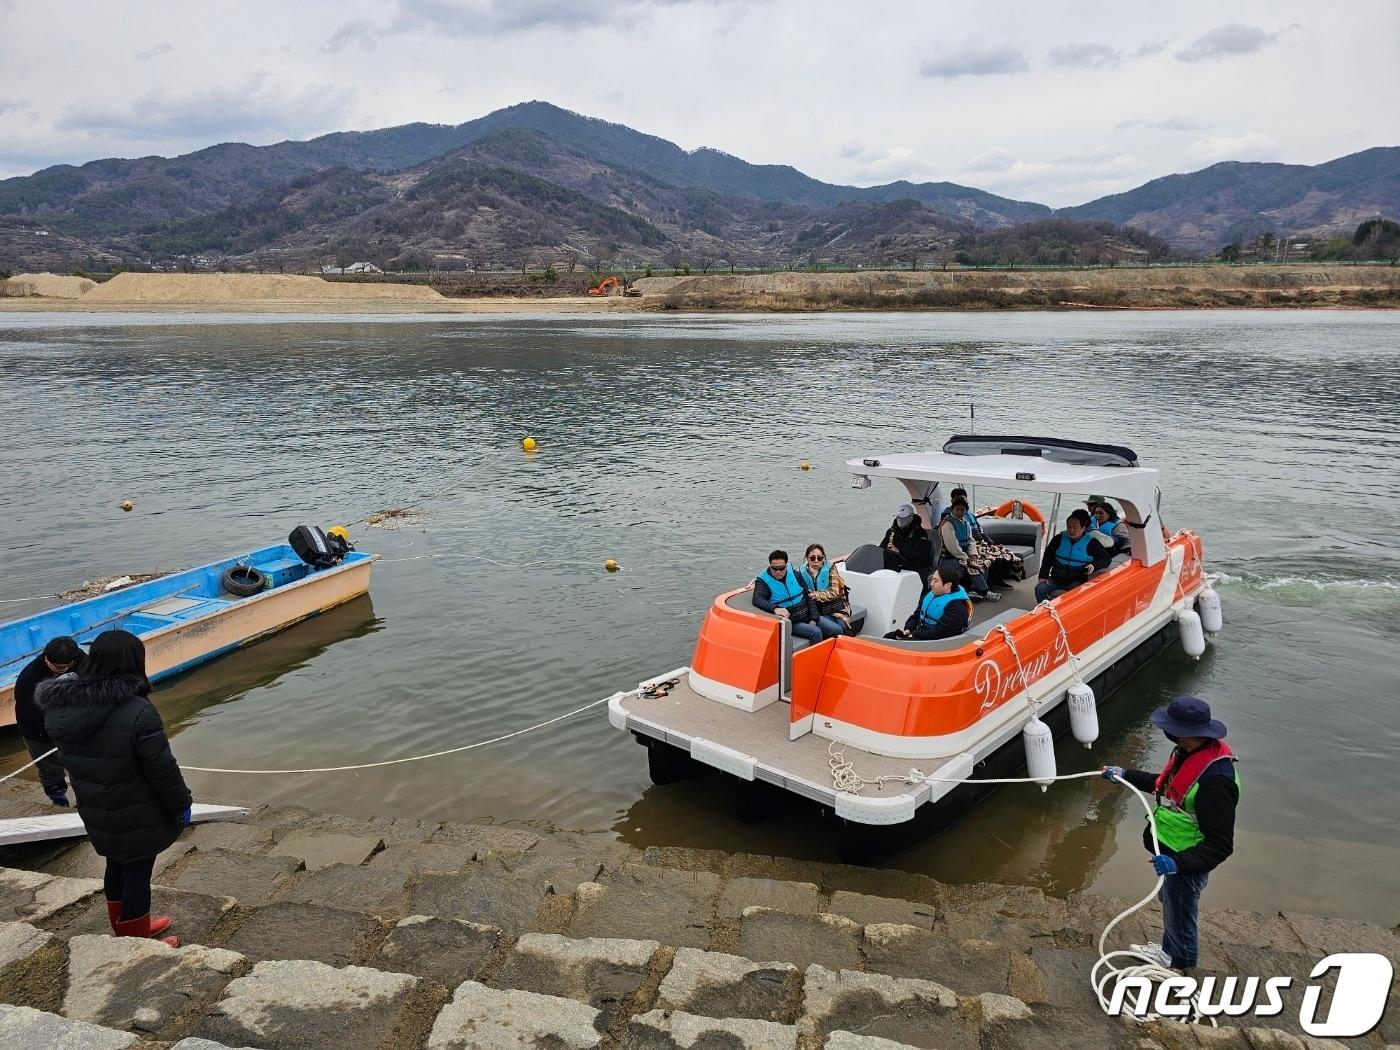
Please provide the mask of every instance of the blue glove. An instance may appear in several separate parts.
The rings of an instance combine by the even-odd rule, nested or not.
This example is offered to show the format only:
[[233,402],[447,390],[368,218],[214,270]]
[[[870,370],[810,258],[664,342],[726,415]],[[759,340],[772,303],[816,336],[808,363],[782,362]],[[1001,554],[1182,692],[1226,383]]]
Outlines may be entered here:
[[1151,861],[1155,871],[1159,875],[1172,875],[1177,873],[1178,869],[1176,861],[1172,858],[1162,854],[1158,854],[1153,857]]
[[1125,772],[1124,767],[1112,765],[1103,767],[1102,774],[1103,778],[1110,781],[1115,781],[1119,778],[1123,778]]
[[185,809],[181,815],[182,825],[187,826],[192,823],[192,805]]

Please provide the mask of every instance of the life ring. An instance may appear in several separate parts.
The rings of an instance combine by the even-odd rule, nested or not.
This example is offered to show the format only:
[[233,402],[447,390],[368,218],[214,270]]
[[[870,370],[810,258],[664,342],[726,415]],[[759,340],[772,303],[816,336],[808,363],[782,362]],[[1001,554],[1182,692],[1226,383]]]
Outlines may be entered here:
[[1020,501],[1025,517],[1043,526],[1045,522],[1044,515],[1035,504],[1025,500],[1008,500],[993,509],[993,516],[1000,518],[1011,518],[1014,504]]
[[220,581],[222,589],[237,597],[250,597],[265,589],[268,577],[260,570],[252,566],[237,565],[224,572]]

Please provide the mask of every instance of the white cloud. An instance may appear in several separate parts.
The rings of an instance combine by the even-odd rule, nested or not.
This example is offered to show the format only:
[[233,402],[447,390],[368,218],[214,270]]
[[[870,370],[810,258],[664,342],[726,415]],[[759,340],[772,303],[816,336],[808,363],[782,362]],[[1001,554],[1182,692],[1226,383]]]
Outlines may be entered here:
[[348,111],[352,92],[344,87],[313,88],[287,94],[266,86],[266,74],[258,71],[240,85],[206,88],[184,95],[153,91],[117,105],[105,102],[71,105],[54,123],[55,130],[103,133],[122,132],[139,141],[170,139],[216,142],[241,137],[298,136],[333,130]]
[[993,44],[970,40],[964,41],[924,61],[920,67],[921,76],[932,78],[954,78],[966,76],[1001,75],[1029,70],[1029,61],[1021,48],[1005,44]]
[[345,22],[318,49],[324,54],[336,54],[353,45],[369,48],[373,47],[379,33],[386,31],[384,27],[378,27],[372,22],[366,19],[358,19]]
[[889,182],[904,179],[915,181],[927,180],[934,166],[909,147],[900,145],[872,154],[857,167],[856,182],[865,184]]
[[848,159],[858,157],[864,152],[864,148],[860,143],[854,142],[846,142],[841,144],[839,152],[841,157]]
[[1074,68],[1096,68],[1118,65],[1124,60],[1122,52],[1105,44],[1090,42],[1079,43],[1052,47],[1049,53],[1052,64],[1063,67]]
[[1180,132],[1204,130],[1209,126],[1193,118],[1170,117],[1156,120],[1130,119],[1120,121],[1115,127],[1116,131],[1143,129]]
[[161,55],[169,53],[174,49],[174,44],[168,41],[164,41],[151,47],[141,50],[136,53],[138,60],[144,62]]
[[1180,61],[1191,62],[1241,55],[1256,52],[1278,39],[1278,33],[1267,33],[1261,28],[1241,23],[1231,23],[1211,29],[1175,55]]
[[970,172],[1002,172],[1007,170],[1015,164],[1015,158],[1006,148],[998,147],[973,157],[965,169]]
[[1278,141],[1274,136],[1259,132],[1250,132],[1240,136],[1212,136],[1196,140],[1186,147],[1185,154],[1195,160],[1210,163],[1227,160],[1267,160],[1278,159]]

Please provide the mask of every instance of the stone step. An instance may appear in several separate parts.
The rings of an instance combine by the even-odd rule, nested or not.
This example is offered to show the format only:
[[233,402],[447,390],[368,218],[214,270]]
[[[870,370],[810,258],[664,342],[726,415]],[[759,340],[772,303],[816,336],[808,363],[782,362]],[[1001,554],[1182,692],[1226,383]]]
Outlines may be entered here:
[[115,1048],[156,1045],[191,1050],[249,1047],[265,1050],[331,1050],[355,1045],[438,1049],[506,1047],[716,1047],[857,1050],[1016,1048],[1082,1046],[1185,1050],[1199,1046],[1239,1050],[1322,1050],[1342,1045],[1263,1028],[1201,1030],[1174,1025],[1137,1026],[1061,1002],[1038,1007],[999,992],[962,995],[935,981],[813,966],[804,970],[693,949],[668,950],[658,943],[526,934],[485,980],[466,979],[449,989],[435,980],[381,968],[330,965],[312,960],[251,960],[236,952],[193,945],[172,949],[157,941],[80,934],[66,941],[28,924],[5,923],[0,932],[0,1047]]
[[[313,1036],[315,1011],[348,1001],[379,1005],[364,1021],[386,1047],[476,1045],[463,1035],[470,1025],[485,1025],[501,1045],[516,1045],[517,1030],[478,1015],[551,999],[562,1033],[525,1033],[525,1045],[790,1045],[802,1047],[1126,1045],[1122,1023],[1105,1018],[1087,984],[1100,928],[1131,902],[1088,896],[1055,899],[1029,887],[947,885],[906,873],[694,850],[632,849],[602,836],[429,822],[328,817],[292,807],[263,807],[242,822],[194,827],[159,860],[153,899],[187,947],[111,939],[100,887],[101,862],[86,844],[26,853],[27,870],[0,869],[0,920],[24,921],[0,932],[0,1001],[140,1034],[144,1044],[195,1036],[262,1047]],[[1332,950],[1376,950],[1400,962],[1400,936],[1378,927],[1296,916],[1207,911],[1202,917],[1203,968],[1210,973],[1301,973]],[[1114,937],[1116,946],[1161,935],[1156,906],[1133,916]],[[289,987],[289,1028],[269,1028],[278,981]],[[1226,1047],[1270,1038],[1259,1028],[1221,1038]],[[1393,1017],[1379,1033],[1388,1043],[1400,1040]],[[1297,1022],[1292,1005],[1271,1023]],[[116,998],[97,986],[125,982]]]

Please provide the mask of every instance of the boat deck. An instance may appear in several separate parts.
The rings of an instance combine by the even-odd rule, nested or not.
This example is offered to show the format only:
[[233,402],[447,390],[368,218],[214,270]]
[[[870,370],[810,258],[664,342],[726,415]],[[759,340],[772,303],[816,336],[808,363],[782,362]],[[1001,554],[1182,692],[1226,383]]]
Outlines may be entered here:
[[[645,697],[634,691],[615,699],[616,705],[626,711],[627,728],[691,752],[708,764],[748,779],[760,779],[832,806],[838,794],[833,784],[828,740],[811,733],[789,740],[789,705],[779,701],[752,713],[709,700],[690,689],[683,672],[667,696]],[[857,772],[866,779],[906,773],[913,764],[910,760],[875,755],[844,744],[845,757],[856,764]],[[894,783],[879,789],[870,786],[861,793],[865,797],[909,796],[915,806],[929,797],[929,786]]]

